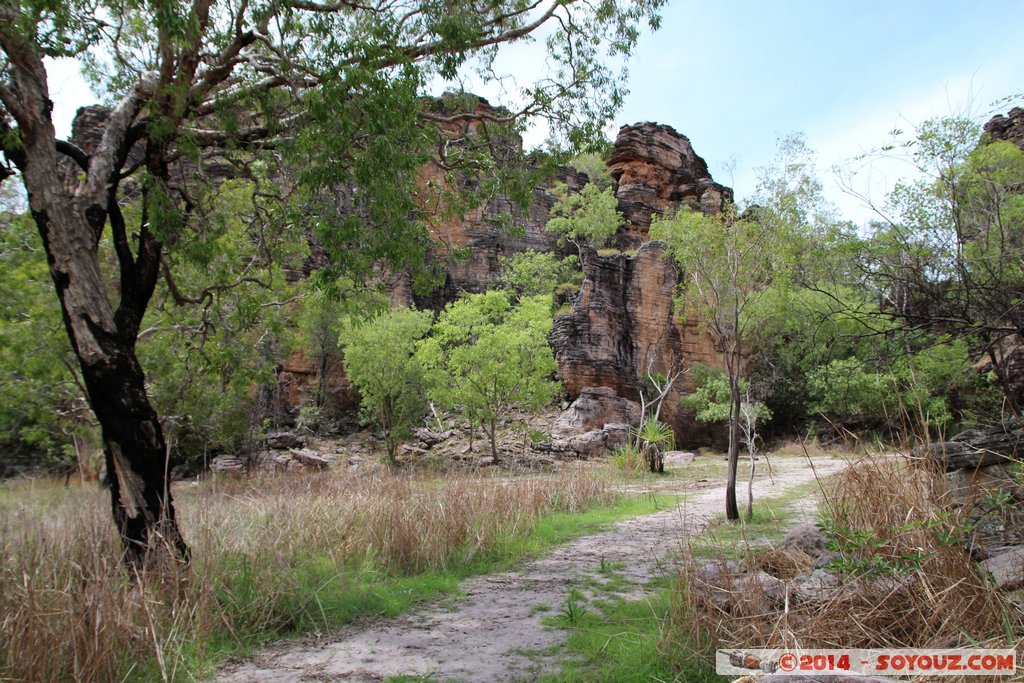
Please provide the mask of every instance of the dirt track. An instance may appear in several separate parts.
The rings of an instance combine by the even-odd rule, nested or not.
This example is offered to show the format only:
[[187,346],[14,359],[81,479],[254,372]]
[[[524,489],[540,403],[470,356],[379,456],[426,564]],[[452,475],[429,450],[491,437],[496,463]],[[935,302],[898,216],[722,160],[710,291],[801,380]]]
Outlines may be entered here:
[[[594,572],[603,561],[625,565],[618,573],[632,586],[632,598],[641,598],[647,581],[669,570],[664,560],[684,536],[698,532],[723,509],[724,485],[718,484],[688,495],[677,507],[617,523],[607,531],[575,540],[511,572],[475,577],[462,584],[466,597],[449,607],[436,604],[398,618],[350,626],[316,640],[287,641],[268,647],[249,660],[224,667],[214,679],[223,683],[357,681],[381,681],[396,675],[428,676],[437,681],[528,681],[545,672],[557,670],[557,658],[536,654],[563,643],[565,632],[542,625],[543,610],[564,605],[573,580],[588,572]],[[763,477],[754,482],[755,500],[775,497],[818,476],[828,476],[845,466],[843,460],[815,456],[813,470],[803,458],[773,458],[775,485]]]

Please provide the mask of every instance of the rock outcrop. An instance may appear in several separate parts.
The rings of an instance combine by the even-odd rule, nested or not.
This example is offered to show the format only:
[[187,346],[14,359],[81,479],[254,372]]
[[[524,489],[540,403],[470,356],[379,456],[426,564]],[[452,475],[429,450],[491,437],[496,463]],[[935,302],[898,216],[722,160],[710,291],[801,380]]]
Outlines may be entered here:
[[619,397],[611,387],[589,387],[581,390],[575,401],[555,421],[550,432],[553,438],[565,438],[593,430],[599,430],[610,424],[634,424],[640,419],[640,406],[634,401]]
[[[646,371],[673,374],[698,362],[718,367],[722,360],[711,339],[695,322],[677,322],[673,315],[673,299],[681,274],[658,242],[647,241],[652,216],[684,206],[709,213],[718,212],[732,197],[732,190],[712,180],[706,162],[696,154],[688,138],[667,125],[640,123],[620,129],[609,164],[620,208],[627,221],[616,239],[619,246],[636,251],[603,256],[588,248],[583,255],[585,279],[568,315],[558,316],[550,339],[570,398],[576,399],[587,389],[605,390],[603,402],[637,401]],[[381,278],[390,286],[393,305],[439,309],[463,292],[486,291],[499,273],[500,259],[528,250],[568,254],[544,228],[556,199],[549,186],[562,182],[576,193],[588,182],[586,175],[565,167],[548,187],[536,187],[529,207],[522,209],[507,196],[495,196],[473,210],[457,211],[441,202],[427,207],[431,232],[436,242],[435,258],[445,271],[445,285],[429,296],[415,296],[406,275],[381,273]],[[299,352],[279,359],[278,386],[265,397],[267,413],[276,424],[290,424],[314,394],[330,394],[331,403],[342,410],[355,409],[359,397],[344,376],[337,358],[329,358],[325,364],[312,364]],[[428,107],[450,149],[469,144],[483,123],[464,113],[502,114],[483,99],[444,96]],[[687,442],[707,441],[708,428],[692,423],[678,406],[679,395],[692,387],[684,374],[665,402],[662,415]],[[75,139],[86,150],[93,148],[109,111],[98,106],[81,109],[74,125]],[[419,184],[435,190],[479,182],[479,178],[453,176],[439,156],[421,168]],[[499,163],[521,163],[521,141],[514,136],[498,137]],[[604,424],[625,424],[635,421],[631,413],[573,430],[572,437],[604,429]],[[303,273],[327,257],[311,238],[312,260],[303,266]],[[228,178],[231,169],[215,162],[203,171]],[[437,199],[437,191],[421,193]]]
[[719,212],[725,203],[733,198],[732,190],[714,181],[703,158],[696,154],[688,138],[669,126],[646,122],[622,127],[619,131],[609,165],[616,187],[619,209],[626,219],[624,247],[631,247],[646,240],[653,214],[674,210],[683,205],[707,213]]
[[[569,313],[556,317],[550,338],[559,368],[559,374],[572,400],[596,386],[610,389],[616,396],[638,401],[644,376],[647,371],[672,375],[691,366],[696,362],[714,366],[721,365],[721,355],[709,334],[695,321],[680,322],[675,319],[673,299],[682,274],[665,252],[662,242],[650,241],[642,245],[635,254],[620,253],[604,256],[588,249],[584,259],[585,279]],[[686,373],[680,377],[664,402],[661,415],[687,442],[705,441],[711,436],[706,427],[697,424],[678,406],[681,393],[691,390],[690,375]]]
[[939,442],[916,448],[914,454],[936,464],[947,472],[963,469],[975,469],[1018,462],[1024,451],[1024,433],[1018,425],[1009,422],[1004,424],[981,429],[965,431],[944,442]]
[[1012,108],[1006,115],[996,115],[984,125],[984,132],[993,140],[1000,140],[1010,142],[1024,150],[1024,108]]

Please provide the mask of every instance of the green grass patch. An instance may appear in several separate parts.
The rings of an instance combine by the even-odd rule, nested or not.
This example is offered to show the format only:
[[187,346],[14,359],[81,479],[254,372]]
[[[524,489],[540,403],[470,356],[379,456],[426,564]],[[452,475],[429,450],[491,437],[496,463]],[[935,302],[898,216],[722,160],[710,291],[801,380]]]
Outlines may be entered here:
[[672,592],[667,587],[654,592],[645,600],[631,601],[615,598],[595,600],[586,606],[573,624],[564,613],[546,619],[549,625],[567,629],[570,633],[565,648],[567,656],[559,673],[540,678],[541,683],[647,683],[654,681],[716,682],[724,679],[715,675],[713,667],[684,660],[664,636],[662,624],[671,606]]
[[452,564],[446,571],[431,571],[405,576],[381,569],[370,557],[359,565],[338,569],[327,555],[309,555],[293,560],[285,571],[270,558],[263,563],[254,564],[250,555],[222,556],[221,561],[229,565],[208,573],[224,580],[211,588],[231,626],[217,629],[208,637],[188,648],[189,671],[208,671],[229,657],[246,657],[257,646],[279,638],[330,630],[362,619],[394,617],[424,603],[447,596],[457,597],[461,580],[476,575],[507,570],[529,558],[536,557],[558,545],[603,530],[616,521],[659,511],[678,502],[674,496],[649,495],[620,497],[613,504],[577,513],[556,512],[543,515],[531,529],[503,536],[488,549],[474,554],[469,562]]
[[471,565],[471,573],[476,574],[507,569],[525,559],[538,556],[553,547],[580,537],[600,532],[615,522],[637,516],[652,514],[678,504],[678,496],[662,495],[624,496],[610,506],[599,507],[580,513],[568,513],[560,512],[546,515],[540,519],[532,531],[524,535],[510,536],[492,552],[480,556],[476,563]]
[[[749,548],[758,548],[780,544],[787,531],[796,523],[798,514],[792,507],[800,500],[816,494],[821,491],[816,481],[792,488],[778,496],[754,501],[753,520],[746,520],[745,502],[741,507],[741,520],[728,522],[723,515],[717,516],[701,534],[691,538],[690,547],[694,556],[701,557],[739,559],[745,557]],[[737,496],[745,496],[745,486],[737,483]]]

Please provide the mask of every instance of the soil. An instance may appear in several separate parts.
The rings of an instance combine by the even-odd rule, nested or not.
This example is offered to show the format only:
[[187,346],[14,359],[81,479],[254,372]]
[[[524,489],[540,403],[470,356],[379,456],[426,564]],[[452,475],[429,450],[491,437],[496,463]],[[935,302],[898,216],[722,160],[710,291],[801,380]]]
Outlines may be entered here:
[[[604,532],[577,539],[511,572],[476,577],[463,583],[464,599],[437,603],[401,617],[353,625],[328,635],[274,644],[246,661],[227,664],[213,679],[223,683],[352,681],[361,682],[382,681],[395,675],[420,676],[440,681],[521,681],[559,670],[558,650],[567,636],[565,631],[545,626],[541,619],[563,606],[571,588],[581,589],[579,579],[585,575],[595,577],[602,562],[624,567],[615,572],[626,580],[626,599],[642,599],[646,583],[671,571],[683,538],[701,531],[724,507],[724,484],[720,481],[688,482],[674,478],[677,493],[690,492],[677,506],[617,523]],[[846,462],[829,456],[813,456],[813,469],[804,458],[773,458],[774,482],[763,473],[754,483],[754,500],[770,498],[840,470]],[[796,507],[804,514],[813,514],[806,497]],[[737,491],[742,502],[746,498],[745,481]],[[661,494],[672,487],[659,482]]]

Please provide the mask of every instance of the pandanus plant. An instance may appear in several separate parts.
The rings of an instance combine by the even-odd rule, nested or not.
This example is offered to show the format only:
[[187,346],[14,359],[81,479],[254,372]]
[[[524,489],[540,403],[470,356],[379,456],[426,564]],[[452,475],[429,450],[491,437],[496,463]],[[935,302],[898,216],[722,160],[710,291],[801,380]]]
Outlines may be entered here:
[[674,449],[674,433],[671,427],[655,418],[648,418],[641,423],[640,427],[634,430],[634,438],[638,449],[647,463],[651,473],[664,473],[664,452]]

